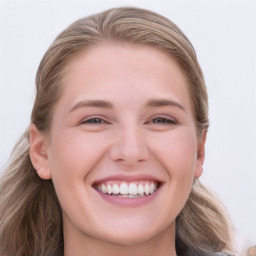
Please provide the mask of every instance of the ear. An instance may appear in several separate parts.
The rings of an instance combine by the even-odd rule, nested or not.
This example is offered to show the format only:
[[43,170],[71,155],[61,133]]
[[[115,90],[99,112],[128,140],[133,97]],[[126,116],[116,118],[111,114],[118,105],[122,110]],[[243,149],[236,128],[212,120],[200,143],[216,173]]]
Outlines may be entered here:
[[202,135],[199,137],[198,142],[197,158],[197,162],[195,172],[194,174],[195,178],[199,178],[202,175],[203,171],[203,165],[205,157],[205,144],[207,136],[207,130],[203,130]]
[[31,161],[40,178],[48,180],[49,179],[51,179],[51,174],[49,166],[48,158],[47,153],[47,140],[45,135],[40,132],[34,124],[32,124],[31,123],[29,132],[30,134],[30,148],[29,152]]

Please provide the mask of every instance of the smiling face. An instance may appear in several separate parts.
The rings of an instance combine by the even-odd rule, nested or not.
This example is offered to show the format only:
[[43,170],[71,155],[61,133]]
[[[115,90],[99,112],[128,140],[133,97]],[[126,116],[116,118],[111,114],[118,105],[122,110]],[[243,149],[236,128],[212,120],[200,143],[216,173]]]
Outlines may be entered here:
[[[156,239],[167,237],[170,243],[174,243],[175,219],[183,207],[189,195],[194,177],[201,176],[204,153],[204,141],[197,134],[185,76],[175,61],[171,57],[157,49],[146,46],[116,45],[105,44],[90,48],[82,53],[71,62],[66,69],[62,95],[55,108],[50,134],[43,136],[42,150],[44,160],[33,163],[39,174],[44,179],[52,178],[63,212],[64,233],[65,241],[70,241],[74,244],[89,239],[128,245],[132,245]],[[36,127],[31,127],[31,149],[33,152],[33,141],[37,136]]]

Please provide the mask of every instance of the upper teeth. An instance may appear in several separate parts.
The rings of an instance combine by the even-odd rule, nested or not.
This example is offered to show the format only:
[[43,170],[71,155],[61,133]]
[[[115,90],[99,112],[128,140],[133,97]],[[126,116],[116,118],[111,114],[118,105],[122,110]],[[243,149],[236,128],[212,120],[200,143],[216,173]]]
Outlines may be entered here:
[[137,182],[137,184],[134,182],[129,183],[123,182],[110,182],[99,184],[98,183],[98,188],[101,192],[106,194],[123,195],[129,195],[138,196],[136,195],[142,196],[146,195],[153,194],[157,188],[157,183],[155,182],[147,182],[143,181],[145,182]]

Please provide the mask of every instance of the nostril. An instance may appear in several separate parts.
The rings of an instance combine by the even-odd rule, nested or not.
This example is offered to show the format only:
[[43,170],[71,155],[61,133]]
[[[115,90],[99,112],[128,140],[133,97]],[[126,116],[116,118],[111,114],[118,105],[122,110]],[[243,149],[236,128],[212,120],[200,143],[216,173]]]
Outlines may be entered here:
[[126,145],[116,145],[112,147],[110,151],[110,159],[117,162],[127,164],[136,164],[141,163],[147,160],[148,158],[148,151],[146,147],[147,146],[133,147],[129,147]]
[[141,163],[149,158],[149,153],[147,145],[144,137],[139,127],[134,124],[135,125],[127,124],[124,127],[117,132],[115,140],[110,150],[110,158],[111,160],[116,161],[120,163],[135,164]]

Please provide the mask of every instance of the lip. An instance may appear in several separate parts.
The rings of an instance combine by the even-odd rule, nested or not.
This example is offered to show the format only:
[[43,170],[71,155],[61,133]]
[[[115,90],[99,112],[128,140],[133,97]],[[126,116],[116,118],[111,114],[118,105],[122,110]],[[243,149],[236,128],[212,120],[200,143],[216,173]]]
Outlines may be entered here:
[[162,187],[162,184],[161,184],[156,191],[152,194],[145,196],[144,196],[133,198],[120,197],[111,195],[105,194],[94,188],[94,189],[102,199],[111,204],[116,206],[125,207],[139,207],[149,203],[158,195]]
[[[113,205],[121,207],[139,207],[147,204],[151,202],[158,195],[161,190],[162,186],[164,182],[162,181],[158,178],[154,176],[150,175],[133,175],[129,176],[121,175],[113,175],[102,179],[96,180],[93,183],[92,187],[103,200]],[[124,182],[145,181],[156,181],[159,185],[156,191],[152,194],[134,198],[120,197],[103,193],[97,189],[95,185],[98,184],[103,183],[108,181],[120,181]]]

